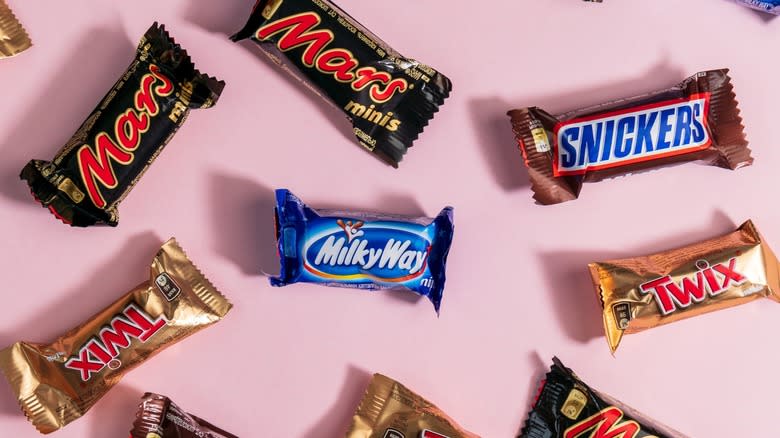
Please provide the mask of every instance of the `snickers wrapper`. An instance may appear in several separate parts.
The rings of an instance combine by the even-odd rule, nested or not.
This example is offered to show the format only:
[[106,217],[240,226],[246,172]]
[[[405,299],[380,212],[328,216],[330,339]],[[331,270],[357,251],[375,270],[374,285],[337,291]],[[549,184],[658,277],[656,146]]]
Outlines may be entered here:
[[41,433],[49,433],[59,429],[82,416],[128,372],[169,346],[222,319],[232,306],[188,258],[175,240],[171,239],[163,245],[152,261],[149,278],[125,294],[114,303],[50,343],[18,342],[0,352],[0,369],[6,377],[26,416]]
[[32,43],[28,35],[7,4],[5,0],[0,0],[0,59],[14,56],[22,52],[31,47]]
[[733,170],[752,163],[736,98],[727,69],[701,72],[670,88],[631,98],[618,100],[555,116],[537,107],[509,110],[513,131],[528,170],[535,201],[543,205],[556,204],[578,198],[583,184],[693,161]]
[[143,397],[138,409],[129,438],[239,438],[191,414],[187,413],[165,396],[147,392]]
[[452,88],[451,81],[440,72],[415,60],[403,56],[332,2],[328,0],[258,0],[245,27],[231,37],[235,42],[251,38],[281,68],[298,79],[305,86],[339,109],[352,122],[354,134],[359,144],[382,160],[396,167],[448,96]]
[[392,379],[380,374],[375,374],[353,418],[352,424],[347,434],[347,438],[478,438],[479,436],[464,430],[436,406]]
[[607,395],[591,388],[560,362],[558,358],[554,358],[552,367],[542,383],[542,387],[525,424],[518,438],[687,438],[686,436],[667,427],[651,419]]
[[118,206],[140,179],[187,118],[191,109],[208,108],[216,104],[225,83],[199,72],[184,49],[179,46],[160,24],[154,23],[140,40],[133,62],[52,161],[32,160],[22,169],[20,177],[27,181],[34,198],[64,223],[74,226],[107,225],[115,227],[118,223]]
[[726,235],[691,245],[650,255],[595,263],[589,265],[593,285],[602,309],[604,326],[607,340],[612,353],[616,350],[624,335],[634,333],[702,314],[746,303],[761,298],[769,298],[780,302],[780,273],[776,256],[763,239],[751,221],[747,221],[736,230]]

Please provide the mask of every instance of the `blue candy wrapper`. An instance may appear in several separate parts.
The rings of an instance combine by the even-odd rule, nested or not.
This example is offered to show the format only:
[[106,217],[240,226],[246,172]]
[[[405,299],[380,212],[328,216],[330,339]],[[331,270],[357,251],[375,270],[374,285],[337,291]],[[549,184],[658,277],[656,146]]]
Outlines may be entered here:
[[444,208],[436,218],[414,218],[392,215],[312,209],[285,188],[276,191],[276,230],[281,269],[279,276],[269,279],[273,287],[303,282],[333,286],[366,289],[405,289],[426,297],[432,302],[438,315],[445,282],[445,268],[454,230],[452,206]]
[[755,9],[775,14],[780,16],[780,0],[734,0],[736,2]]

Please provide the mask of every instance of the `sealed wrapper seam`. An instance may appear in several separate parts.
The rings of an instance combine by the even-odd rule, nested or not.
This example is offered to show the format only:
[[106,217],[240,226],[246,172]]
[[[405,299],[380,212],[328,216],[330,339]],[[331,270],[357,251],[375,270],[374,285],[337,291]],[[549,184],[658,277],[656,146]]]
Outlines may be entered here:
[[22,52],[31,47],[32,43],[24,28],[15,16],[4,0],[0,0],[0,58],[5,57],[12,57]]
[[[228,301],[191,261],[174,239],[170,239],[160,250],[154,258],[149,272],[150,279],[137,287],[75,329],[71,330],[51,344],[37,344],[18,342],[0,352],[0,368],[11,386],[25,415],[41,433],[49,433],[61,428],[83,415],[126,374],[173,343],[177,342],[223,318],[233,306]],[[160,329],[166,328],[162,337],[144,341],[145,353],[125,357],[123,367],[112,374],[93,376],[91,382],[82,381],[78,384],[68,381],[66,373],[74,371],[64,369],[65,359],[75,357],[80,345],[76,340],[80,338],[95,339],[102,328],[112,326],[108,321],[116,317],[113,309],[132,305],[147,312],[145,304],[136,300],[135,292],[142,291],[144,295],[140,299],[148,301],[150,294],[163,294],[162,290],[156,291],[155,281],[162,273],[172,280],[178,289],[178,294],[169,300],[172,312],[182,309],[186,314],[173,325],[168,325],[169,319]],[[63,361],[53,360],[44,352],[53,351],[56,344],[65,349]],[[142,346],[131,342],[129,337],[126,344],[117,355]],[[98,326],[96,321],[107,321]],[[161,313],[158,318],[166,316]]]

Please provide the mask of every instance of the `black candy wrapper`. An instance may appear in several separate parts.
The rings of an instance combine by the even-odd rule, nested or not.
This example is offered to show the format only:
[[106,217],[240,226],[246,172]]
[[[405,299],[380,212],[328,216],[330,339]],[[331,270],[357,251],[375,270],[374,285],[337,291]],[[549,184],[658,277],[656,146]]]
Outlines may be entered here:
[[52,161],[32,160],[22,169],[20,177],[27,181],[35,198],[66,224],[83,227],[98,224],[116,226],[118,222],[117,207],[186,119],[191,109],[208,108],[216,103],[224,87],[224,83],[201,73],[195,68],[186,51],[179,46],[160,24],[154,23],[140,40],[135,58],[126,71]]
[[342,110],[353,125],[353,132],[362,146],[395,167],[449,95],[453,85],[447,77],[430,67],[401,55],[329,0],[259,0],[255,6],[245,27],[230,38],[234,41],[251,39],[276,63],[330,103]]
[[592,389],[561,363],[558,358],[553,358],[553,364],[542,385],[540,393],[518,438],[666,438],[689,438],[684,435],[654,421],[607,395]]

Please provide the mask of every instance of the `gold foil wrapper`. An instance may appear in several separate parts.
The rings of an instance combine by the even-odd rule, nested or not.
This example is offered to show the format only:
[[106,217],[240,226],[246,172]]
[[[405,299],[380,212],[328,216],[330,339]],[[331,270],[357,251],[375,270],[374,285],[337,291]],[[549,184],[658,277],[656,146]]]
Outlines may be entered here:
[[464,430],[442,411],[434,405],[397,382],[381,374],[375,374],[353,418],[353,422],[347,434],[347,438],[479,438],[479,436]]
[[4,0],[0,0],[0,58],[11,57],[20,53],[31,47],[32,43],[28,35],[7,4]]
[[780,282],[777,258],[765,242],[751,221],[747,221],[736,230],[726,235],[676,249],[645,256],[589,264],[592,281],[602,306],[605,332],[610,349],[614,353],[625,334],[630,334],[702,314],[742,304],[765,297],[780,301]]
[[163,245],[152,261],[149,279],[138,285],[115,302],[80,325],[49,344],[18,342],[0,352],[0,368],[10,384],[26,416],[41,433],[50,433],[63,427],[82,416],[128,372],[172,344],[222,319],[232,306],[194,265],[173,238]]

